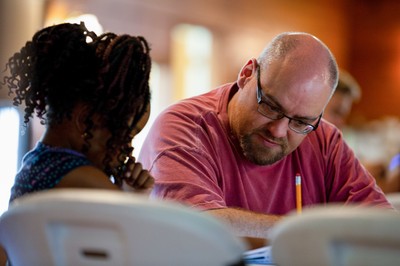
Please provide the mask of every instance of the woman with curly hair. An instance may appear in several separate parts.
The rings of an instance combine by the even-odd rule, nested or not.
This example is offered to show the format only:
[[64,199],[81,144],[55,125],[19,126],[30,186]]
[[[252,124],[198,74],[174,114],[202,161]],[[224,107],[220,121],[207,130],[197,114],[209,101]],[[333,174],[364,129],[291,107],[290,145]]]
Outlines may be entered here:
[[112,33],[106,33],[98,36],[94,33],[87,30],[84,24],[73,24],[65,23],[45,28],[37,32],[30,41],[9,59],[7,66],[9,72],[2,84],[7,85],[15,105],[22,105],[25,111],[24,120],[26,125],[35,114],[47,128],[34,148],[25,155],[11,191],[11,201],[27,193],[54,188],[76,187],[83,188],[121,189],[130,188],[147,191],[154,183],[153,177],[137,163],[132,155],[133,148],[131,144],[133,138],[145,125],[149,117],[150,105],[149,75],[151,67],[150,49],[146,40],[140,36],[119,35]]

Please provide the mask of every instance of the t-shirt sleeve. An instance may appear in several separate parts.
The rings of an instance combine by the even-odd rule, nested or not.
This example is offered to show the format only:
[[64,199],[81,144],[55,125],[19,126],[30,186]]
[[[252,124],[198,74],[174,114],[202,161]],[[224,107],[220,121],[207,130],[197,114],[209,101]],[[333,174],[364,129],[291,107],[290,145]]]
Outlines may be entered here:
[[391,208],[383,192],[378,186],[375,179],[362,164],[356,156],[353,150],[348,146],[340,132],[334,130],[332,134],[327,138],[331,144],[327,145],[326,153],[328,166],[327,167],[327,186],[330,187],[328,197],[328,202],[343,202],[347,204],[352,204],[356,203],[362,205],[382,207],[386,208]]
[[200,210],[206,210],[226,207],[221,188],[218,185],[218,181],[215,173],[212,173],[213,166],[208,155],[199,153],[196,149],[191,150],[182,148],[175,149],[166,151],[155,160],[150,170],[153,176],[156,176],[156,184],[151,194],[152,197],[174,200],[178,201]]
[[150,196],[153,197],[178,201],[201,210],[220,208],[227,207],[223,194],[219,171],[216,160],[210,155],[217,145],[212,142],[211,138],[212,125],[218,126],[219,121],[214,116],[208,117],[207,122],[202,114],[194,116],[190,110],[182,104],[173,110],[162,113],[153,124],[152,128],[147,136],[140,152],[138,160],[142,163],[144,168],[148,169],[155,178],[155,185]]

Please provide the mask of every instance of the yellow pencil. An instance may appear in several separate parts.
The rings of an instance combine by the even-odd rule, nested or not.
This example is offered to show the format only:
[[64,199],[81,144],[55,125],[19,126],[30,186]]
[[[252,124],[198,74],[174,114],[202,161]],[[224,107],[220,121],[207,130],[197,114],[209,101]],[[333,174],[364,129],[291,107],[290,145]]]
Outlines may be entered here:
[[301,182],[301,176],[298,172],[295,177],[296,193],[296,209],[298,214],[301,214],[302,212],[302,199]]

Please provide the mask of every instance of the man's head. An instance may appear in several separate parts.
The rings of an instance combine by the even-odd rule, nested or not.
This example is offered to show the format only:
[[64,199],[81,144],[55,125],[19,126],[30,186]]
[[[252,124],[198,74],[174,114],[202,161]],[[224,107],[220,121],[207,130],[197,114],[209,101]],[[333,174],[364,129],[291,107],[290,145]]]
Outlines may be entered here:
[[274,38],[258,58],[249,60],[239,73],[237,82],[239,90],[233,97],[229,104],[228,111],[231,130],[239,140],[241,148],[246,158],[256,164],[267,165],[274,163],[290,153],[298,147],[308,133],[316,129],[323,111],[331,96],[337,84],[338,74],[337,64],[331,52],[320,40],[307,33],[283,33]]
[[335,125],[339,128],[342,128],[346,123],[346,121],[351,111],[353,103],[358,101],[361,97],[361,92],[360,87],[356,80],[347,72],[343,70],[340,70],[339,81],[335,91],[324,112],[324,118]]

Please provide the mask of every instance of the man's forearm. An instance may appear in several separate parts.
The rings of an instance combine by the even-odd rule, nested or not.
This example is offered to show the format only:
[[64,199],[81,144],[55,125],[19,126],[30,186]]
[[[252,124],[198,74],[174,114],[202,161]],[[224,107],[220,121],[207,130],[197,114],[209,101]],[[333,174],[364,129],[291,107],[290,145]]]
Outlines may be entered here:
[[268,235],[271,228],[274,224],[282,218],[282,216],[262,214],[249,211],[241,209],[227,208],[223,208],[219,209],[216,209],[205,211],[230,225],[234,231],[238,236],[251,237],[261,238],[268,239]]

